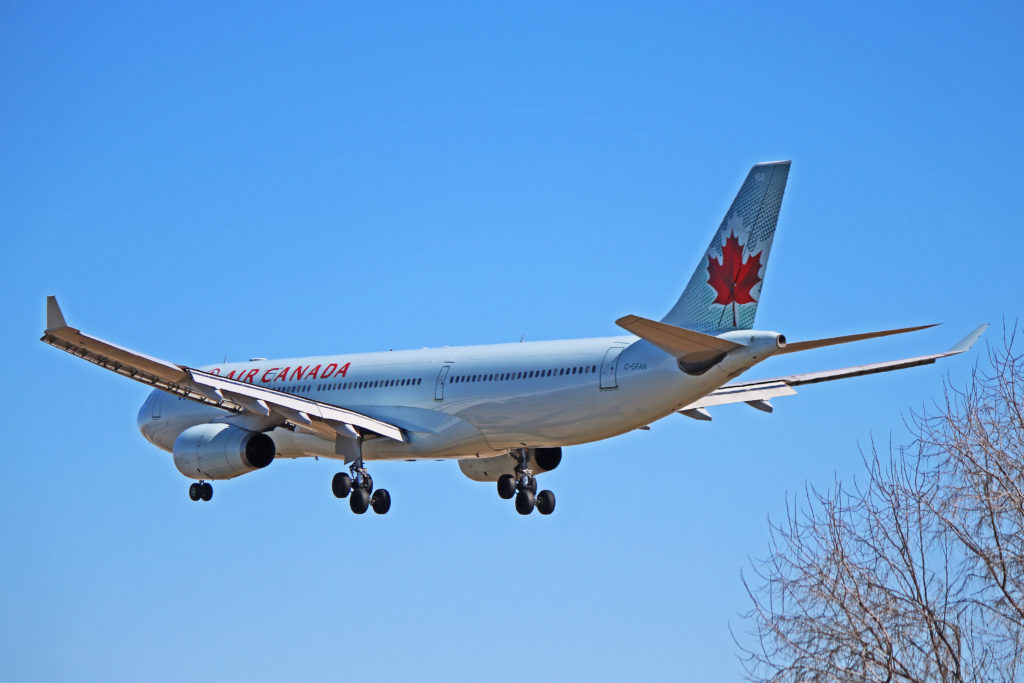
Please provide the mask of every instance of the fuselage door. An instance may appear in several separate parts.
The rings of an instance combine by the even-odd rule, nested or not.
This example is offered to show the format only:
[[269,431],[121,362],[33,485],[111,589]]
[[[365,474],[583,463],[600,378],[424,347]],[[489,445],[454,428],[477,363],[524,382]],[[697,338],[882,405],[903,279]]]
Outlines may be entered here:
[[617,368],[620,355],[625,345],[615,345],[608,349],[604,357],[601,368],[600,379],[600,389],[613,389],[617,388]]
[[441,368],[437,377],[435,388],[435,400],[439,401],[444,400],[444,395],[447,378],[451,366],[446,364]]

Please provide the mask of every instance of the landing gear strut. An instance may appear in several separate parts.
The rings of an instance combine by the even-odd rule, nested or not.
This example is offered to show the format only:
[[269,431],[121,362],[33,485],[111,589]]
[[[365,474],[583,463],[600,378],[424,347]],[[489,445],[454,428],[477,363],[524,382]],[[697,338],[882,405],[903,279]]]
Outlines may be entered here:
[[555,507],[555,494],[549,490],[543,490],[538,493],[536,478],[529,466],[529,451],[525,448],[512,450],[510,454],[516,461],[514,474],[503,474],[497,481],[498,495],[505,500],[515,498],[515,506],[518,513],[522,515],[529,515],[535,508],[543,515],[551,514]]
[[374,490],[372,478],[365,467],[361,455],[349,466],[351,475],[342,472],[335,474],[332,481],[332,492],[338,498],[349,497],[351,511],[357,514],[364,514],[371,506],[376,514],[386,514],[390,508],[390,493],[385,489]]
[[197,501],[201,500],[206,502],[211,500],[213,493],[212,487],[208,482],[200,481],[191,484],[189,488],[189,496],[192,501]]

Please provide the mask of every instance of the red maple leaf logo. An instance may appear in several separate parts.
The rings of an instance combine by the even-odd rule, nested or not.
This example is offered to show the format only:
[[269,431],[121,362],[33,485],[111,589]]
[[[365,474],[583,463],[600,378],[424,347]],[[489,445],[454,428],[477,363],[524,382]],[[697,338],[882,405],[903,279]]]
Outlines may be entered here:
[[756,299],[752,295],[751,291],[761,280],[758,274],[761,266],[760,260],[763,252],[756,253],[743,262],[743,249],[735,235],[731,233],[722,248],[721,262],[709,255],[708,272],[709,278],[707,283],[715,289],[717,295],[712,303],[726,305],[733,304],[733,325],[737,325],[735,308],[737,304],[755,303]]

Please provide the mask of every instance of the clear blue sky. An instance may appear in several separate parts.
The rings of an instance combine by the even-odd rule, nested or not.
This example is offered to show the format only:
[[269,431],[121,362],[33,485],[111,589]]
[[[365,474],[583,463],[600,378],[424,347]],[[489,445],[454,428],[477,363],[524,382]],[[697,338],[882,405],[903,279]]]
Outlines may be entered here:
[[768,415],[741,406],[721,407],[710,425],[678,416],[610,441],[567,449],[562,467],[542,479],[559,497],[554,516],[522,518],[487,485],[470,482],[451,461],[375,465],[374,478],[394,495],[389,516],[357,518],[329,493],[332,462],[286,461],[218,486],[212,504],[194,505],[169,458],[138,435],[134,417],[147,389],[40,344],[46,294],[58,294],[70,324],[144,352],[191,365],[229,359],[616,334],[621,314],[659,317],[674,303],[751,163],[794,159],[759,311],[758,325],[798,339],[933,322],[945,325],[917,335],[785,357],[754,370],[760,377],[942,350],[979,324],[1018,316],[1023,237],[1020,3],[950,4],[632,4],[588,3],[377,5],[294,3],[255,11],[249,3],[3,3],[0,7],[0,274],[4,291],[4,493],[0,498],[0,661],[9,680],[411,679],[734,680],[742,674],[728,627],[744,632],[741,569],[767,547],[766,517],[783,511],[787,494],[859,471],[858,442],[906,438],[900,415],[939,396],[944,373],[962,383],[979,354],[912,371],[805,388]]

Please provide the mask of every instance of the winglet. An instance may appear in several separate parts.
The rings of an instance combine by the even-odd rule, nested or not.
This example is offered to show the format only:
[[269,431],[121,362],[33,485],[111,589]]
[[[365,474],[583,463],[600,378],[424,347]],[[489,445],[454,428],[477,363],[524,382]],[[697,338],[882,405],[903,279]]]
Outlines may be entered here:
[[55,296],[47,296],[47,313],[46,332],[61,329],[68,327]]
[[950,355],[962,353],[968,351],[984,333],[989,325],[983,323],[951,348],[946,354]]

